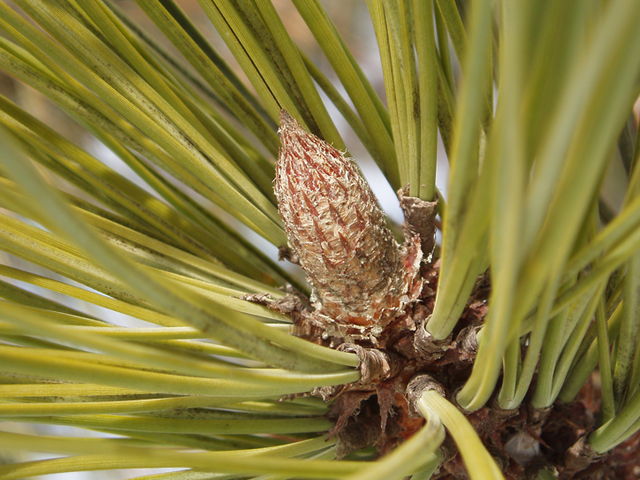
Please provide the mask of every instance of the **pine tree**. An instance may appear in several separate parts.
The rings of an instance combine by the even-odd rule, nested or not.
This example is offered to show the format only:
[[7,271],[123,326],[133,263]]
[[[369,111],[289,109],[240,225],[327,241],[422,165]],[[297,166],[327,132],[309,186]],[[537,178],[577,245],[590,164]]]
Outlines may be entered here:
[[[0,96],[0,404],[0,448],[9,458],[0,467],[0,480],[79,471],[174,469],[134,478],[163,480],[328,478],[349,479],[637,478],[640,470],[640,184],[638,122],[632,107],[640,93],[640,2],[629,0],[510,1],[366,0],[384,76],[385,99],[377,93],[319,0],[291,0],[332,69],[323,72],[293,40],[270,0],[199,0],[200,6],[242,69],[247,85],[174,0],[135,0],[164,37],[149,34],[113,0],[18,0],[0,3],[0,69],[45,97],[131,168],[137,181],[118,173],[9,96]],[[399,226],[386,217],[328,110],[338,111],[397,193],[406,220]],[[440,192],[435,182],[439,134],[450,168],[447,190]],[[262,252],[257,236],[279,249],[282,261],[301,266],[302,276]],[[136,326],[118,326],[113,312],[135,319]],[[40,425],[75,427],[73,437]]]

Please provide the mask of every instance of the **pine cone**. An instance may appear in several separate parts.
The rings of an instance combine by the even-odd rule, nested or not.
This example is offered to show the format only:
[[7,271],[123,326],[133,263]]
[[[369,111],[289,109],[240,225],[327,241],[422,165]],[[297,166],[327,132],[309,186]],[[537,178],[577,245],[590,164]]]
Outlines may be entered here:
[[281,125],[279,130],[282,146],[276,167],[275,192],[289,242],[289,246],[298,257],[300,263],[314,289],[312,300],[318,313],[326,317],[326,321],[365,327],[384,326],[403,311],[404,306],[418,297],[422,284],[418,274],[422,257],[419,237],[408,238],[403,250],[396,243],[373,193],[353,162],[336,149],[316,136],[305,131],[286,111],[282,110],[280,116]]

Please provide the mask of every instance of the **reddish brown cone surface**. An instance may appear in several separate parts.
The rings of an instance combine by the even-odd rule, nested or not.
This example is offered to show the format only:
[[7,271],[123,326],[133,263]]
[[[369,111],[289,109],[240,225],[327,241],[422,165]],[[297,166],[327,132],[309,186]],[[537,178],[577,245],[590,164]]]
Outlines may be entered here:
[[401,250],[386,225],[385,218],[367,182],[361,177],[355,164],[334,147],[304,130],[284,109],[280,117],[281,124],[279,130],[282,146],[276,168],[275,191],[291,249],[298,255],[300,263],[314,289],[314,304],[319,314],[326,316],[328,321],[367,327],[376,325],[383,326],[397,316],[405,304],[417,298],[421,285],[418,274],[422,254],[419,239],[415,237],[408,240],[405,248]]

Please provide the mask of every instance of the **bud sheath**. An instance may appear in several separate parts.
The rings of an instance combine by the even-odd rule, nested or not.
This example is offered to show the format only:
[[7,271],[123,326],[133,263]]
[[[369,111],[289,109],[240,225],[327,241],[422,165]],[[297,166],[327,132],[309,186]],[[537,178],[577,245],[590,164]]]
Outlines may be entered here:
[[373,193],[353,162],[326,142],[304,130],[287,112],[283,110],[279,132],[282,144],[276,168],[275,191],[290,247],[299,258],[300,264],[314,288],[314,305],[319,313],[334,322],[366,327],[386,324],[402,310],[403,305],[416,298],[422,284],[417,275],[422,256],[419,238],[409,238],[404,249],[400,249],[386,223],[385,218]]

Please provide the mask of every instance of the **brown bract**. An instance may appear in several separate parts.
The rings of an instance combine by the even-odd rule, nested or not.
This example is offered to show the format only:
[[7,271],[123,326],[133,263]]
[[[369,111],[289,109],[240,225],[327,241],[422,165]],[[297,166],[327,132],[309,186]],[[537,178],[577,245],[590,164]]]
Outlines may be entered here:
[[402,311],[405,305],[418,298],[422,285],[419,275],[422,252],[418,236],[410,237],[402,250],[396,242],[373,193],[353,162],[339,151],[316,136],[306,131],[283,109],[280,116],[281,125],[279,130],[282,146],[276,168],[275,193],[290,245],[314,289],[313,302],[317,316],[326,322],[361,327],[361,331],[378,332]]

